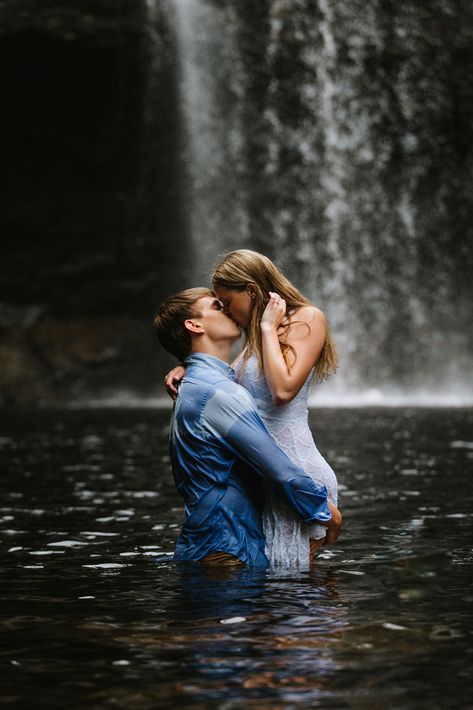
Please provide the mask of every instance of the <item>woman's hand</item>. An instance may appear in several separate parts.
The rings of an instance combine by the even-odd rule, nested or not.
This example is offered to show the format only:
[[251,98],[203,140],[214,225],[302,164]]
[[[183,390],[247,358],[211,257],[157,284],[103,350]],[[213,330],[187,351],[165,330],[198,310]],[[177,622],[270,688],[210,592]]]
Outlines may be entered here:
[[[262,349],[264,373],[272,396],[273,403],[277,406],[286,404],[294,398],[306,381],[320,356],[326,339],[327,327],[325,317],[320,310],[311,305],[302,306],[298,308],[289,316],[284,317],[287,305],[277,294],[271,293],[269,302],[265,310],[261,324]],[[281,350],[281,343],[289,346],[284,356]],[[284,322],[285,328],[280,327]]]
[[325,544],[334,544],[337,540],[340,534],[342,525],[342,516],[339,510],[335,506],[330,503],[327,503],[332,513],[332,517],[327,526],[327,531],[325,539]]
[[261,330],[277,330],[284,320],[286,316],[286,301],[276,293],[272,292],[269,292],[270,299],[263,313],[261,320]]
[[181,365],[178,365],[170,371],[167,374],[164,379],[164,384],[167,390],[168,395],[175,401],[178,391],[178,387],[185,374],[185,367]]

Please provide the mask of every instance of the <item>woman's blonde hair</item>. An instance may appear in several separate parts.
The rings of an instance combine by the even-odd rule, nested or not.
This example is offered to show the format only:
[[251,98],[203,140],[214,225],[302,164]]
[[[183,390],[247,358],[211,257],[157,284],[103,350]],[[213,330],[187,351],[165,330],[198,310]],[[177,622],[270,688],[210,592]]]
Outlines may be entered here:
[[[291,283],[269,258],[253,250],[241,249],[229,253],[223,257],[217,265],[212,277],[213,286],[244,291],[249,283],[254,284],[255,290],[250,322],[245,330],[247,347],[244,358],[244,364],[252,353],[256,354],[261,368],[263,370],[262,343],[260,324],[263,313],[269,300],[269,291],[278,293],[286,302],[287,308],[286,317],[288,321],[286,329],[298,321],[292,319],[293,311],[312,303]],[[315,366],[316,375],[319,380],[326,379],[335,372],[338,364],[338,355],[327,324],[326,325],[325,342],[321,353]],[[294,348],[280,340],[281,350],[286,360],[290,352],[295,356]]]

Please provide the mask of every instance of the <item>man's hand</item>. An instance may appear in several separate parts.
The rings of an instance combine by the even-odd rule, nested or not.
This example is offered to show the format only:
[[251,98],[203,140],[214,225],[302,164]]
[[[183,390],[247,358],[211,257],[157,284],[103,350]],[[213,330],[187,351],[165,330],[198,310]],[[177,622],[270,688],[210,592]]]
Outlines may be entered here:
[[186,371],[184,366],[179,365],[174,368],[165,376],[164,380],[164,384],[167,390],[168,395],[170,396],[173,401],[176,399],[179,385]]
[[342,516],[339,510],[335,506],[330,503],[327,503],[332,513],[332,517],[327,526],[327,531],[325,539],[325,544],[334,544],[337,540],[340,534],[342,523]]

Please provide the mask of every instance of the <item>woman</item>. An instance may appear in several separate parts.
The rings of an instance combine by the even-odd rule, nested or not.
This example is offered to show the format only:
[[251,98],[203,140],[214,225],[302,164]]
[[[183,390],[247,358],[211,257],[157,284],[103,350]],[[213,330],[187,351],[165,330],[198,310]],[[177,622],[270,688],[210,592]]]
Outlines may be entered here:
[[[318,484],[327,486],[328,501],[337,506],[338,487],[335,474],[316,448],[308,424],[307,402],[310,382],[315,374],[318,379],[325,379],[337,369],[337,355],[324,315],[303,296],[268,258],[256,252],[243,249],[228,253],[216,267],[212,280],[214,290],[226,313],[245,330],[246,338],[245,348],[233,365],[239,381],[255,398],[262,418],[269,432],[290,459],[299,464]],[[293,514],[269,491],[265,503],[263,522],[269,560],[272,565],[291,566],[295,564],[306,564],[325,537],[326,530],[322,525],[308,526],[295,519]],[[176,393],[174,383],[182,379],[184,368],[176,368],[167,375],[165,382],[171,395]]]

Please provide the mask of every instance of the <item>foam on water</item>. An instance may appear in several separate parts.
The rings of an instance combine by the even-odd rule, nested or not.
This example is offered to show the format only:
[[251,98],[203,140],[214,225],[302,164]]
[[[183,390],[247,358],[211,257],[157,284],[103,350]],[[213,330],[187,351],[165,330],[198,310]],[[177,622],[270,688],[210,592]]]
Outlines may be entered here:
[[[404,391],[400,389],[396,391],[379,389],[332,391],[325,384],[323,389],[313,388],[309,400],[309,408],[349,408],[372,407],[420,407],[424,408],[459,407],[473,407],[473,392],[468,387],[458,388],[452,391],[429,391],[424,389]],[[75,402],[70,405],[70,409],[146,409],[167,410],[171,412],[173,404],[169,397],[165,396],[147,397],[140,397],[130,392],[111,397],[84,400]],[[473,443],[470,442],[470,448],[473,448]]]

